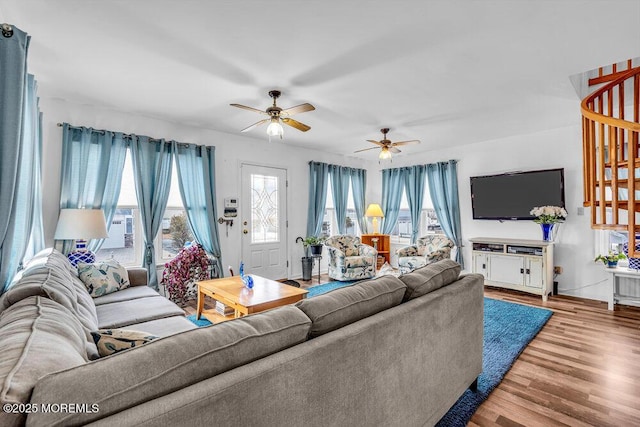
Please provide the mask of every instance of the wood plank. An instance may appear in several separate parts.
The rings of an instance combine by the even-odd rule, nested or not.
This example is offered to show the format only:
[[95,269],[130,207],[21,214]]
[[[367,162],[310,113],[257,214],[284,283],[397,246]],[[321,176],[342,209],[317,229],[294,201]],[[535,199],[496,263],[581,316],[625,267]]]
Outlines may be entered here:
[[[631,425],[640,425],[640,374],[637,368],[640,364],[640,308],[620,305],[614,312],[608,312],[606,303],[569,296],[551,296],[545,304],[534,296],[513,291],[485,288],[485,295],[489,297],[554,310],[554,315],[524,351],[499,385],[473,416],[471,422],[480,425],[487,425],[487,414],[492,414],[496,423],[513,422],[525,425],[535,425],[550,419],[549,425],[556,423],[575,426],[588,425],[610,426]],[[476,414],[482,416],[476,420]]]

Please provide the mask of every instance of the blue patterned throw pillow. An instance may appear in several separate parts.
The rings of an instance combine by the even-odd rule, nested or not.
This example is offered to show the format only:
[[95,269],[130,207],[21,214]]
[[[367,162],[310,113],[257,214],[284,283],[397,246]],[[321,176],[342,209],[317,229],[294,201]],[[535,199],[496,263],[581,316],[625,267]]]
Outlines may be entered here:
[[103,357],[132,348],[140,346],[158,337],[145,332],[132,330],[120,329],[114,329],[110,330],[99,330],[91,333],[98,350],[100,357]]
[[85,285],[90,295],[95,298],[130,287],[127,270],[114,259],[110,259],[90,264],[79,262],[77,268],[79,277]]

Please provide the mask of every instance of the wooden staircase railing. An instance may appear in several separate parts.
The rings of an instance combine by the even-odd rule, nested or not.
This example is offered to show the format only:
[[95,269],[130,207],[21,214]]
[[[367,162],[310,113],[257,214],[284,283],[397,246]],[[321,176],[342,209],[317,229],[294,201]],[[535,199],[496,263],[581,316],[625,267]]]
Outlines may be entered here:
[[591,226],[595,229],[611,229],[628,231],[629,239],[629,257],[640,257],[640,251],[635,251],[635,235],[640,232],[640,194],[640,157],[639,146],[640,124],[640,67],[631,68],[629,62],[629,69],[621,71],[615,70],[608,83],[584,99],[581,105],[583,128],[583,175],[584,207],[591,207]]

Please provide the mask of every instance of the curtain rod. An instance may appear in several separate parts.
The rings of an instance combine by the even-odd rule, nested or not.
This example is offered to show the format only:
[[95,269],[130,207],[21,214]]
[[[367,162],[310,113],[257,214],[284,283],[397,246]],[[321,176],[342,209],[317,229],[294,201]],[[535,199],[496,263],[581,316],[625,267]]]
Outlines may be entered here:
[[[186,146],[195,145],[193,144],[185,143],[174,141],[177,144],[181,146]],[[123,138],[130,139],[131,139],[134,134],[127,134],[123,133]],[[107,131],[103,129],[93,129],[95,132],[103,134]],[[78,129],[83,128],[80,126],[76,126],[69,124],[70,129],[71,128]],[[149,137],[149,141],[161,141],[161,139],[153,138]],[[61,127],[65,124],[57,122],[57,127]],[[206,147],[208,146],[204,145],[202,145]],[[169,140],[172,141],[174,140]]]

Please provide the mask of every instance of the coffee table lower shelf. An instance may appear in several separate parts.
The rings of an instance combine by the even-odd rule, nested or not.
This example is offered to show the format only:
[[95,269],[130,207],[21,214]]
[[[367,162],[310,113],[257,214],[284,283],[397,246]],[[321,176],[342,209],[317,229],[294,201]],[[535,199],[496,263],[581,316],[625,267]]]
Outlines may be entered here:
[[201,318],[204,317],[212,323],[218,323],[230,320],[232,320],[236,317],[232,314],[227,316],[222,315],[214,309],[209,309],[207,310],[203,310],[201,314]]

